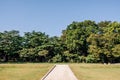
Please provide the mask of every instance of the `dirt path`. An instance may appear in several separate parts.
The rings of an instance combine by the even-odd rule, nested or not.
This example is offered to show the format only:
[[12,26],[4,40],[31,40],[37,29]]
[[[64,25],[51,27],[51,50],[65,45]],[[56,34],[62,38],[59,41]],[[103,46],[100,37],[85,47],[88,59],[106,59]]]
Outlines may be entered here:
[[40,80],[78,80],[75,76],[71,70],[68,65],[56,65],[53,70],[49,73],[42,79]]

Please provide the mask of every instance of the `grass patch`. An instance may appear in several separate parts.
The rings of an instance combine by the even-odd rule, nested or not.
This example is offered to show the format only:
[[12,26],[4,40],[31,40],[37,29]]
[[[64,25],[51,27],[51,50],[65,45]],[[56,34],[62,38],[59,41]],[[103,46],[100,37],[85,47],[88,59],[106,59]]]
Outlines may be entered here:
[[108,65],[98,64],[69,64],[72,70],[78,79],[79,80],[120,80],[120,75],[119,77],[120,71],[120,64],[112,64]]
[[38,80],[43,77],[46,73],[53,65],[54,64],[49,64],[45,63],[41,64],[37,63],[29,63],[25,64],[0,64],[0,80]]
[[[47,73],[49,69],[53,67],[54,64],[46,63],[26,63],[18,64],[12,63],[14,64],[0,64],[0,80],[39,80]],[[66,63],[71,66],[70,67],[78,79],[79,80],[120,80],[120,75],[119,77],[120,71],[120,64],[102,65],[104,64],[78,64]],[[61,64],[65,64],[63,63],[58,63]]]

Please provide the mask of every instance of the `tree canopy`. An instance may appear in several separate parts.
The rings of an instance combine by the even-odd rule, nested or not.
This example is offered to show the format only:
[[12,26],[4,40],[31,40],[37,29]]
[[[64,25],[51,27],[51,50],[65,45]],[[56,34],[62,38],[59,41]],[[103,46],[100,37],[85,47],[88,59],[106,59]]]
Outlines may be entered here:
[[15,30],[9,31],[0,32],[0,62],[76,62],[95,63],[113,63],[120,62],[120,23],[116,21],[112,22],[113,21],[102,21],[97,23],[94,21],[88,20],[84,20],[86,21],[79,22],[75,22],[75,21],[68,25],[66,29],[62,31],[62,35],[59,37],[56,36],[50,37],[46,34],[41,32],[31,31],[33,32],[26,32],[25,31],[24,36],[21,36],[18,31]]

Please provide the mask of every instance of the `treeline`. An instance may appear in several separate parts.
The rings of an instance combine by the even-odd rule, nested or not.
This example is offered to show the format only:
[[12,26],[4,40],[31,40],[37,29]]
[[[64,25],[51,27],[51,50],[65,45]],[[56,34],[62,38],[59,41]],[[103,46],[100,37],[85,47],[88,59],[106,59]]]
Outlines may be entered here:
[[74,22],[67,26],[66,30],[63,30],[62,33],[61,37],[55,37],[57,36],[51,37],[50,37],[44,33],[40,32],[34,32],[36,31],[30,32],[26,32],[23,37],[18,33],[20,32],[15,30],[9,31],[0,32],[0,62],[74,62],[97,63],[115,63],[120,62],[120,22],[102,21],[98,23],[97,23],[94,21],[88,20],[86,20],[82,22]]

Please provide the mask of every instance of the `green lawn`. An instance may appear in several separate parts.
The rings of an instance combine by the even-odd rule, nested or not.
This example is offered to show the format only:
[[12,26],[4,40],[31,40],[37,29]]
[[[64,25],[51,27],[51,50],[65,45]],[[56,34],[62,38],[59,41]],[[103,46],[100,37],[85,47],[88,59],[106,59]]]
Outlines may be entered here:
[[35,63],[36,64],[32,63],[27,63],[29,64],[0,64],[0,80],[39,80],[43,77],[44,73],[45,75],[47,71],[51,68],[52,68],[53,64],[49,64],[45,63],[41,64]]
[[[53,67],[54,64],[46,63],[27,63],[23,64],[0,64],[0,80],[40,80],[49,69]],[[102,65],[104,64],[69,64],[72,70],[76,76],[77,76],[78,80],[120,80],[120,64]]]
[[108,65],[98,64],[70,64],[70,66],[75,75],[77,76],[78,80],[120,80],[120,64],[112,64]]

